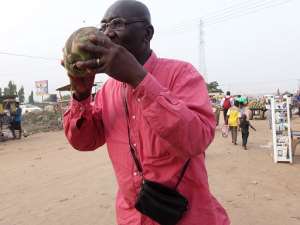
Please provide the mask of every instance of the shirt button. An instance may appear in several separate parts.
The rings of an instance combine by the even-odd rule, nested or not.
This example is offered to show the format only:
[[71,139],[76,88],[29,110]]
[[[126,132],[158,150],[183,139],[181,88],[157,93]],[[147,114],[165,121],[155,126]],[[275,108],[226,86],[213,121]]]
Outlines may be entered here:
[[139,98],[137,98],[137,101],[140,102],[142,100]]
[[133,114],[132,119],[134,119],[135,121],[136,117],[135,114],[134,116]]
[[139,174],[136,172],[134,172],[133,175],[136,176]]
[[138,145],[135,143],[132,145],[135,147]]

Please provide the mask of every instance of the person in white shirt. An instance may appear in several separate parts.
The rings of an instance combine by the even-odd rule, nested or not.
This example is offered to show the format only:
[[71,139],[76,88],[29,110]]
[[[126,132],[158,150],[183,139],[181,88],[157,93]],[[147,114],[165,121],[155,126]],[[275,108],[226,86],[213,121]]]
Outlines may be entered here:
[[234,105],[234,100],[232,96],[230,95],[230,91],[227,91],[226,94],[226,96],[221,100],[220,105],[222,107],[223,111],[224,121],[225,125],[228,125],[227,115],[228,109]]

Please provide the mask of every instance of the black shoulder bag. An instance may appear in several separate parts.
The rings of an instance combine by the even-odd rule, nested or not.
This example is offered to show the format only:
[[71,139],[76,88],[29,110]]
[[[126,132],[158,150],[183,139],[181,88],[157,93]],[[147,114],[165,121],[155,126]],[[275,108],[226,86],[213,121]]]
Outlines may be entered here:
[[[135,207],[138,211],[147,216],[161,225],[176,225],[188,208],[188,200],[181,194],[176,190],[182,179],[190,161],[189,158],[185,163],[181,170],[179,178],[174,188],[170,188],[159,183],[152,181],[148,180],[143,177],[143,181],[141,187],[141,189],[136,200]],[[126,96],[125,95],[125,83],[122,89],[123,100],[127,121],[127,125],[129,144],[129,148],[133,159],[139,173],[143,176],[143,170],[141,164],[136,155],[136,150],[132,144],[130,136],[129,119],[129,114]]]

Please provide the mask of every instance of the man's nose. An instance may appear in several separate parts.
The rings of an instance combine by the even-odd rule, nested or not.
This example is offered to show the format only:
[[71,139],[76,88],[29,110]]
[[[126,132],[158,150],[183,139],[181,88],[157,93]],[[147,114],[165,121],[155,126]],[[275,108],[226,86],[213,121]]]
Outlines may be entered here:
[[112,34],[114,31],[109,27],[111,26],[106,26],[105,30],[102,32],[107,36],[113,35]]
[[114,31],[108,27],[107,27],[103,33],[108,37],[111,39],[116,35]]

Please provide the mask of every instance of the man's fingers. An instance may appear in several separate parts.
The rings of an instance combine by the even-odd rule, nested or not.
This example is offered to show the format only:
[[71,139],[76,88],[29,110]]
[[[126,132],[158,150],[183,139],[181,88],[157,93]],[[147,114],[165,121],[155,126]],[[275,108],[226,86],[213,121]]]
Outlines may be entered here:
[[104,64],[104,60],[103,57],[101,58],[93,59],[85,61],[80,61],[76,62],[76,67],[78,67],[80,69],[96,69],[100,67]]
[[105,48],[109,48],[110,47],[112,43],[110,39],[104,34],[101,32],[99,32],[95,35],[91,35],[88,37],[91,42],[98,46],[101,46]]
[[82,93],[88,91],[86,90],[90,90],[94,82],[95,77],[95,73],[88,73],[83,77],[74,76],[69,74],[68,74],[70,81],[70,83],[72,87],[72,89],[79,93]]
[[95,69],[87,69],[87,70],[90,74],[94,74],[105,73],[106,72],[104,63],[102,66]]
[[105,73],[105,69],[104,65],[95,69],[87,69],[88,73],[93,74]]
[[78,46],[81,50],[89,52],[96,55],[102,55],[106,53],[107,53],[107,49],[104,47],[97,45],[96,45],[92,43],[88,43],[84,44],[81,44]]

